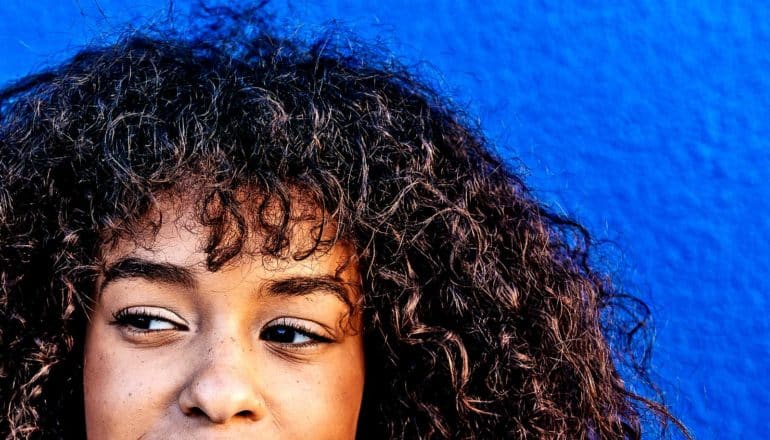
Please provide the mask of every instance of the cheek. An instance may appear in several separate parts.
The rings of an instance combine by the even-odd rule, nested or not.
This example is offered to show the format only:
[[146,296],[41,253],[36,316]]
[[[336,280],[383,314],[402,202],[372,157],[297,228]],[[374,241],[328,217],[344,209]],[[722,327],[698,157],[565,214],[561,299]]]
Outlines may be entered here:
[[[168,365],[159,366],[150,364],[140,356],[139,351],[122,349],[118,343],[110,339],[109,331],[89,330],[86,341],[84,364],[84,397],[86,425],[89,438],[108,438],[112,439],[137,438],[161,420],[165,412],[171,408],[174,387],[169,378],[176,376]],[[163,377],[157,373],[163,371]]]
[[289,365],[284,361],[274,364],[265,372],[269,379],[265,382],[266,398],[274,416],[282,428],[289,433],[305,436],[312,432],[312,438],[323,439],[354,439],[364,386],[364,363],[362,347],[358,344],[342,348],[335,355],[318,364],[313,363]]

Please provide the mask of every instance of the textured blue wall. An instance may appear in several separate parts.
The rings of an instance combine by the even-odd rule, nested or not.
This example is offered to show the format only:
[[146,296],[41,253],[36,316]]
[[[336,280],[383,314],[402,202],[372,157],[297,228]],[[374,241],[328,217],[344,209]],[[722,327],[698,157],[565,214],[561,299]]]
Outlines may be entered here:
[[[597,237],[614,241],[623,258],[616,266],[623,284],[635,290],[653,306],[658,331],[653,365],[672,407],[699,438],[764,438],[768,424],[770,376],[770,308],[767,297],[770,254],[765,248],[770,240],[770,153],[767,140],[770,133],[770,6],[762,2],[705,0],[608,2],[586,0],[536,1],[392,1],[379,4],[346,0],[279,2],[272,4],[280,16],[309,30],[336,17],[364,38],[382,38],[399,57],[410,62],[428,61],[433,68],[421,68],[477,117],[507,158],[519,157],[529,168],[528,182],[543,200],[586,223]],[[125,2],[108,0],[59,0],[28,2],[6,0],[0,4],[0,83],[64,58],[104,30],[129,22],[146,23],[163,15],[165,0]]]

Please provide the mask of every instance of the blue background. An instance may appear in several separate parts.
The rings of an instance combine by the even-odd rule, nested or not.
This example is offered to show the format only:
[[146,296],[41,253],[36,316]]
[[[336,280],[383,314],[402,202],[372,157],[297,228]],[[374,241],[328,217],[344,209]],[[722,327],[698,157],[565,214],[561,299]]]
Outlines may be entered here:
[[[278,2],[270,7],[299,32],[312,32],[335,18],[361,37],[382,41],[396,56],[414,67],[478,119],[501,153],[525,173],[536,194],[556,210],[578,218],[599,238],[614,242],[611,265],[621,283],[647,300],[653,309],[657,331],[653,367],[669,404],[698,438],[764,438],[767,434],[770,379],[770,308],[767,297],[770,253],[765,250],[770,237],[770,153],[767,148],[770,131],[770,7],[762,2],[706,0],[602,2],[588,0],[534,1],[394,1],[378,3],[347,0]],[[56,0],[32,2],[5,0],[0,5],[0,83],[65,59],[84,44],[107,39],[125,23],[146,24],[164,18],[169,1]],[[177,0],[175,8],[185,11],[188,3]]]

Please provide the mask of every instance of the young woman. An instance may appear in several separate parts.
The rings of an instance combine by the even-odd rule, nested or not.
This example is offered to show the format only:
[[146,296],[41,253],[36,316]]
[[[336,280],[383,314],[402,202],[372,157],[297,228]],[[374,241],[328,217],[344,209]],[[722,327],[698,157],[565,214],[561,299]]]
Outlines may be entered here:
[[639,305],[588,264],[588,235],[579,224],[553,214],[531,196],[521,179],[490,151],[486,140],[434,93],[403,70],[323,40],[314,44],[285,40],[265,32],[250,38],[219,32],[215,35],[135,34],[111,46],[83,51],[57,68],[24,78],[0,93],[0,429],[5,438],[163,439],[167,438],[462,439],[525,438],[580,439],[640,438],[645,414],[679,425],[663,406],[628,389],[618,374],[619,363],[634,367],[633,337],[640,324],[633,314],[613,314]]

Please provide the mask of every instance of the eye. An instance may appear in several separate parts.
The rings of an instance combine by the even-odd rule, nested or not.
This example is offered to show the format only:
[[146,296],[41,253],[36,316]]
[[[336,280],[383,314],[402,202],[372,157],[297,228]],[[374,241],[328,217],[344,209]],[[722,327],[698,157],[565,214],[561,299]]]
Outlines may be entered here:
[[178,315],[165,309],[158,308],[138,307],[130,307],[119,311],[113,317],[114,319],[113,324],[126,329],[130,331],[143,333],[158,332],[172,330],[179,330],[186,331],[188,327]]
[[311,346],[320,343],[327,343],[332,342],[332,339],[319,334],[321,330],[312,330],[309,325],[299,320],[282,318],[267,325],[260,334],[260,339],[281,345],[298,347]]

